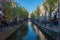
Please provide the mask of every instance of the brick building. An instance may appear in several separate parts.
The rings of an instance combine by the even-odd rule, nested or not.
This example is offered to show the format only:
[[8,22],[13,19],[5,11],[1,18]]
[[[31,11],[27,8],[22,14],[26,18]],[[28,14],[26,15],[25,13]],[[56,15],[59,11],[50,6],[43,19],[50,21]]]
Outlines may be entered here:
[[6,2],[10,2],[10,0],[6,0]]
[[0,0],[0,11],[4,12],[5,6],[6,1],[4,0]]

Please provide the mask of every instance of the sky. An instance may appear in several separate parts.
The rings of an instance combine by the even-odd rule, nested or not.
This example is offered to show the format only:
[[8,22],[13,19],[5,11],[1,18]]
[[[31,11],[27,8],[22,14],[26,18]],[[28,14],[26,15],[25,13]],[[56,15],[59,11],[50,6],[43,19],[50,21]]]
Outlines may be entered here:
[[44,0],[18,0],[16,1],[18,6],[22,6],[23,7],[26,9],[27,9],[28,12],[31,13],[35,10],[37,9],[38,5],[41,5],[43,1]]

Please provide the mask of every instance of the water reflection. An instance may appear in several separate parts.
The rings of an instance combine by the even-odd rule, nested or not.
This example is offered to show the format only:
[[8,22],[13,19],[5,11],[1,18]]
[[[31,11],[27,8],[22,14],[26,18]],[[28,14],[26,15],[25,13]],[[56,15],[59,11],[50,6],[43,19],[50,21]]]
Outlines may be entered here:
[[26,23],[20,27],[17,31],[17,40],[23,40],[26,35],[27,35],[28,29],[28,25],[27,24],[29,23]]
[[31,22],[28,22],[28,28],[29,30],[24,40],[38,40],[36,38],[36,34],[33,29],[31,25]]
[[21,25],[19,29],[6,39],[7,40],[23,40],[28,31],[28,22],[24,23],[26,24]]
[[41,29],[37,28],[37,26],[33,24],[32,23],[33,27],[33,28],[37,35],[38,40],[55,40],[51,37],[45,32],[40,28]]
[[47,39],[42,33],[36,26],[37,25],[35,25],[30,22],[26,22],[26,23],[20,26],[20,28],[9,37],[5,40],[47,40]]
[[39,40],[47,40],[47,39],[43,34],[36,26],[37,25],[34,25],[34,29],[37,35]]

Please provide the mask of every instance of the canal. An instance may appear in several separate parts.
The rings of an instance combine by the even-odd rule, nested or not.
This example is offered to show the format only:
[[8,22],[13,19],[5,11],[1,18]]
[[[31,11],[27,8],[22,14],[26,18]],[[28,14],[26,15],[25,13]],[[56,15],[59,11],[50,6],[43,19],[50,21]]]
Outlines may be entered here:
[[7,40],[47,40],[47,39],[37,27],[37,26],[30,22],[26,22],[25,24],[20,26],[21,27],[6,39]]

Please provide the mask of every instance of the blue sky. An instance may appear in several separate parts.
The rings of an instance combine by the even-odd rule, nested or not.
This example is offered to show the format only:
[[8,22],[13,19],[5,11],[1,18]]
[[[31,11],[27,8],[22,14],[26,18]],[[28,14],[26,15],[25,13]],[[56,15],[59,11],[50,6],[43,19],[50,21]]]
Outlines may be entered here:
[[19,7],[20,6],[21,6],[28,10],[29,13],[31,13],[35,10],[37,9],[38,5],[41,5],[43,1],[44,0],[18,0],[16,1]]

